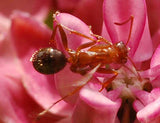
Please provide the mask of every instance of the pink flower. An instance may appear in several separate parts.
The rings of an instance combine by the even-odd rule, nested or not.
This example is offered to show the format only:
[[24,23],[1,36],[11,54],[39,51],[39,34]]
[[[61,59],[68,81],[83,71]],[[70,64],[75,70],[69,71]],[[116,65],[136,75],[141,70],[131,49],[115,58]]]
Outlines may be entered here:
[[[75,16],[65,13],[56,14],[56,23],[54,20],[54,24],[60,23],[71,29],[75,30],[92,38],[96,38],[90,34],[90,29],[83,21],[90,25],[92,25],[93,31],[99,34],[102,30],[102,36],[113,43],[120,41],[126,42],[129,34],[130,22],[120,26],[113,23],[117,22],[121,23],[133,16],[134,18],[133,26],[130,40],[127,46],[130,47],[129,56],[134,62],[138,69],[137,71],[129,60],[126,65],[129,69],[126,67],[121,67],[118,71],[118,76],[114,79],[110,88],[103,89],[102,92],[97,91],[101,88],[101,83],[111,77],[109,75],[96,73],[97,68],[93,69],[84,76],[71,72],[69,63],[62,71],[54,75],[42,75],[35,71],[30,60],[30,58],[35,51],[41,48],[50,47],[49,42],[51,31],[42,22],[39,18],[37,22],[36,14],[31,13],[33,16],[27,13],[15,12],[12,15],[12,19],[10,20],[2,16],[0,20],[5,20],[0,26],[0,50],[2,48],[0,61],[1,67],[1,86],[2,88],[0,93],[2,98],[0,98],[0,121],[5,122],[21,123],[40,122],[45,123],[56,122],[75,123],[88,122],[99,123],[108,122],[112,123],[125,122],[159,122],[159,83],[159,73],[157,72],[159,69],[159,62],[157,58],[159,57],[159,46],[152,58],[153,51],[151,38],[149,34],[147,15],[146,8],[144,0],[104,0],[103,7],[103,17],[102,19],[101,6],[101,2],[98,4],[94,1],[85,0],[90,4],[85,4],[89,11],[80,13],[84,6],[80,4],[80,9],[75,11],[76,15],[84,20],[82,21]],[[48,108],[51,104],[67,94],[71,92],[82,84],[87,84],[80,91],[58,103],[51,109],[49,113],[45,115],[38,121],[34,121],[35,116],[44,109]],[[68,47],[74,50],[80,45],[89,41],[91,41],[75,34],[71,34],[66,30],[65,30],[68,40]],[[56,34],[57,47],[67,55],[58,34]],[[145,61],[151,59],[150,66],[144,64]],[[95,5],[93,9],[89,9],[92,2]],[[149,69],[145,71],[139,72],[144,67]],[[98,7],[98,11],[96,15],[92,14],[92,10],[96,12]],[[44,16],[37,16],[39,17],[43,19]],[[92,15],[90,20],[88,15]],[[86,19],[84,18],[85,13],[86,12]],[[154,108],[150,110],[152,106]],[[39,13],[40,11],[34,12]]]
[[[155,72],[160,69],[155,62],[157,63],[158,52],[154,55],[151,61],[151,66],[146,66],[144,67],[149,69],[141,72],[137,69],[142,69],[144,65],[143,62],[151,59],[153,51],[151,38],[149,32],[146,7],[144,0],[104,0],[103,7],[103,18],[104,24],[102,30],[102,34],[105,38],[113,43],[121,41],[126,42],[129,34],[129,30],[131,25],[129,22],[123,25],[119,26],[113,23],[117,22],[121,23],[128,19],[132,16],[134,17],[132,30],[129,42],[127,46],[130,47],[129,57],[133,60],[134,64],[133,63],[128,60],[127,67],[122,67],[116,71],[118,71],[118,76],[113,80],[110,89],[109,87],[105,89],[101,92],[97,91],[101,88],[101,83],[110,78],[109,74],[103,74],[95,73],[91,79],[92,74],[97,70],[96,68],[92,70],[86,76],[82,76],[76,73],[71,72],[69,64],[61,71],[55,75],[55,81],[56,87],[58,91],[62,96],[62,97],[70,93],[75,89],[80,86],[86,85],[80,89],[78,97],[78,91],[70,97],[63,99],[74,106],[72,117],[72,121],[75,123],[86,122],[100,123],[105,122],[115,123],[122,122],[145,122],[143,123],[152,122],[159,122],[159,98],[157,98],[159,94],[159,87],[156,80],[159,74]],[[72,30],[74,30],[94,39],[96,37],[91,36],[90,29],[85,23],[76,17],[66,13],[60,13],[55,15],[54,25],[61,24]],[[81,36],[75,34],[64,28],[68,41],[68,47],[71,49],[76,50],[77,47],[84,43],[91,41]],[[59,49],[67,55],[68,55],[63,46],[60,37],[57,32],[56,38],[57,48]],[[135,69],[134,65],[138,65]],[[149,109],[153,107],[152,111]]]

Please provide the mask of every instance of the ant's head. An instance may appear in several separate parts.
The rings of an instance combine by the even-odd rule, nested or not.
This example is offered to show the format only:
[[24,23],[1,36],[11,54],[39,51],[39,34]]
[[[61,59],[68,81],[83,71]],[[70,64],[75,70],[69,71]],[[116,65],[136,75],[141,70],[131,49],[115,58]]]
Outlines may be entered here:
[[118,57],[117,62],[121,64],[125,64],[127,62],[128,56],[128,48],[126,47],[126,43],[125,45],[121,40],[119,43],[118,41],[115,45],[115,47],[117,51],[119,56]]
[[52,74],[56,73],[64,68],[66,64],[67,60],[64,54],[60,51],[56,49],[50,48],[43,48],[37,51],[32,55],[31,60],[35,69],[39,72],[43,74]]

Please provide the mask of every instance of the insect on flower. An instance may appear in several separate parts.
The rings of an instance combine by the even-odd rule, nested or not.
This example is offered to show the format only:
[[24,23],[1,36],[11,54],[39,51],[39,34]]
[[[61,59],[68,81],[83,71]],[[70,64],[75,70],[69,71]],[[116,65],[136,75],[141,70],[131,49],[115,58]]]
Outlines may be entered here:
[[[118,72],[114,69],[110,68],[106,69],[106,65],[109,65],[113,63],[121,65],[121,66],[125,64],[129,58],[128,55],[129,49],[127,46],[131,36],[132,29],[134,17],[130,15],[129,19],[128,19],[123,22],[119,23],[115,23],[113,24],[119,25],[123,25],[129,22],[131,23],[130,26],[128,38],[126,44],[121,41],[114,44],[113,44],[101,36],[91,33],[91,35],[96,38],[93,38],[89,37],[75,30],[73,30],[59,23],[56,26],[53,31],[50,41],[53,42],[56,34],[56,31],[59,29],[60,34],[62,42],[63,45],[69,56],[67,59],[64,54],[60,51],[57,49],[51,47],[47,48],[43,48],[35,52],[32,57],[31,60],[35,69],[39,72],[43,74],[53,74],[58,72],[64,68],[67,62],[68,63],[70,64],[70,70],[75,73],[80,73],[78,74],[84,75],[88,73],[89,71],[96,70],[95,72],[106,74],[112,74],[114,75],[103,83],[102,84],[102,88],[98,91],[102,91],[105,88],[115,79],[118,74]],[[85,43],[81,45],[75,50],[70,49],[68,46],[67,36],[64,30],[64,29],[68,31],[72,34],[74,34],[90,40],[90,42]],[[88,81],[84,84],[83,84],[78,87],[72,92],[63,97],[52,105],[47,109],[38,115],[40,116],[47,112],[49,109],[62,100],[72,95],[78,91],[85,85],[86,85],[89,80],[86,80]],[[88,48],[87,50],[83,51],[84,48]],[[56,16],[57,12],[55,15]]]

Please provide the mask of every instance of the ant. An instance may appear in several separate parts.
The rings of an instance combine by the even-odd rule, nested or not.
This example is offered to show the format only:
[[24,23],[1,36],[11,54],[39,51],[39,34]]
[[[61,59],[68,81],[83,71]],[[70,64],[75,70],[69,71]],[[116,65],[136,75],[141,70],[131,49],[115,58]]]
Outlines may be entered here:
[[[87,36],[77,31],[71,29],[57,22],[56,19],[54,21],[57,23],[54,29],[51,37],[50,42],[57,43],[54,40],[56,33],[57,29],[59,29],[60,34],[62,42],[63,45],[65,49],[69,56],[68,58],[59,50],[51,47],[47,48],[43,48],[38,51],[37,51],[32,55],[31,60],[35,69],[39,72],[43,74],[53,74],[58,72],[63,69],[66,65],[66,63],[70,63],[70,70],[75,73],[78,73],[85,76],[90,70],[92,73],[96,72],[104,74],[112,74],[114,75],[103,83],[102,84],[102,88],[98,91],[102,91],[105,88],[117,77],[118,73],[115,69],[108,68],[107,70],[105,66],[114,63],[122,66],[126,63],[128,59],[131,60],[128,56],[129,49],[127,46],[131,36],[132,28],[133,24],[134,16],[130,16],[127,20],[121,23],[113,23],[117,25],[122,25],[131,22],[130,26],[129,35],[126,44],[125,44],[121,41],[114,44],[111,43],[101,36],[91,33],[90,33],[94,38]],[[81,45],[75,50],[70,49],[68,46],[67,36],[66,35],[64,29],[68,31],[72,34],[74,34],[90,40],[92,42],[88,42]],[[72,92],[63,97],[59,100],[54,103],[47,109],[40,113],[39,116],[40,116],[46,113],[51,108],[56,104],[66,98],[74,94],[78,91],[85,85],[86,85],[91,78],[90,76],[86,82],[82,84],[78,87]],[[85,51],[82,51],[82,49],[86,49],[84,48],[89,48]],[[59,14],[57,13],[54,15],[56,16]],[[102,44],[96,44],[100,42]]]

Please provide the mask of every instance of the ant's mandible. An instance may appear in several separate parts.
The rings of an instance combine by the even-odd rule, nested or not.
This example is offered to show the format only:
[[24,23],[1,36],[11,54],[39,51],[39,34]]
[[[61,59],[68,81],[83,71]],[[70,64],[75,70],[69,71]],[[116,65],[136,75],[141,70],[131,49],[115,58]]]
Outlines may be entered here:
[[[85,35],[77,31],[71,29],[59,23],[58,22],[53,31],[50,41],[56,43],[54,40],[56,33],[57,29],[59,29],[60,34],[62,42],[63,45],[69,56],[67,59],[64,54],[59,50],[51,47],[47,48],[43,48],[37,51],[32,55],[31,60],[35,69],[39,72],[43,74],[53,74],[58,72],[64,68],[66,64],[66,63],[70,63],[70,70],[75,73],[78,73],[84,76],[87,72],[96,68],[96,72],[100,73],[109,74],[114,74],[114,75],[103,83],[102,84],[102,88],[98,91],[102,91],[105,88],[115,79],[118,74],[119,73],[115,70],[110,68],[108,69],[107,70],[105,66],[113,63],[121,65],[123,65],[127,62],[128,58],[128,53],[129,49],[127,46],[131,36],[132,29],[134,17],[130,16],[126,21],[119,23],[113,23],[117,25],[122,25],[131,22],[130,27],[128,38],[126,44],[125,44],[121,41],[114,44],[113,44],[101,36],[94,34],[90,34],[96,38],[92,38]],[[66,35],[64,29],[68,30],[71,34],[74,34],[90,40],[92,42],[88,42],[81,45],[75,50],[70,49],[68,46],[67,36]],[[78,87],[72,92],[63,97],[52,105],[47,109],[38,115],[42,115],[45,113],[52,107],[59,102],[65,98],[75,93],[79,90],[85,85],[88,83],[86,82],[87,83],[83,84]],[[84,51],[81,50],[86,48],[88,48],[88,50]],[[98,42],[102,42],[102,44],[97,44]],[[55,16],[58,14],[56,12]]]

